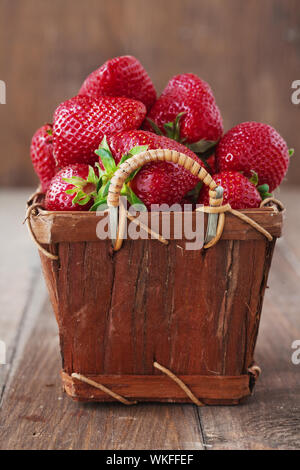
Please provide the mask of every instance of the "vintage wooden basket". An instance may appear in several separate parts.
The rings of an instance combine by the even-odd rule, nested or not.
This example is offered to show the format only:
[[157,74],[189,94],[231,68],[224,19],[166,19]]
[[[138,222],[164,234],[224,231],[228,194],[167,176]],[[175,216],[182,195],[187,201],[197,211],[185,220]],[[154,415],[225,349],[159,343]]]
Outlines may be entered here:
[[[171,151],[158,150],[145,152],[126,161],[112,179],[108,201],[111,212],[111,234],[115,233],[114,248],[111,240],[99,240],[96,233],[97,223],[105,216],[90,212],[47,212],[42,207],[42,199],[38,194],[29,204],[27,219],[31,234],[38,245],[44,274],[59,328],[62,360],[63,364],[62,377],[64,388],[69,396],[78,401],[120,401],[128,405],[140,401],[181,402],[193,402],[197,404],[237,404],[252,392],[259,370],[253,358],[265,290],[276,238],[281,236],[283,211],[276,205],[253,210],[232,211],[229,205],[223,207],[218,188],[207,172],[187,156]],[[206,223],[208,218],[210,230],[217,229],[203,249],[195,251],[185,250],[185,240],[171,239],[167,242],[162,239],[124,240],[122,245],[122,229],[116,230],[116,208],[119,203],[119,192],[126,177],[138,167],[156,159],[176,162],[195,174],[210,187],[210,207],[204,209]]]

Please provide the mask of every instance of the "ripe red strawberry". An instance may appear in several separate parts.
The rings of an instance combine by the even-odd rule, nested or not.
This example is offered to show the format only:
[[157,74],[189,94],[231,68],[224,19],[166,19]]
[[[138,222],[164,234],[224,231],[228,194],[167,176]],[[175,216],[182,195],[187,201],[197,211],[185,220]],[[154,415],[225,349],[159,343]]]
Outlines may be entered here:
[[[161,132],[165,132],[170,137],[189,143],[194,143],[205,140],[208,141],[218,141],[223,132],[223,128],[221,115],[214,98],[213,93],[209,85],[194,74],[187,73],[173,77],[170,81],[160,97],[156,102],[150,111],[147,117],[154,122]],[[144,128],[151,131],[151,123],[145,122]]]
[[[259,207],[262,200],[260,193],[253,183],[249,181],[250,180],[240,173],[235,171],[224,171],[214,175],[214,181],[224,189],[223,204],[229,203],[233,209],[238,209],[255,208]],[[203,186],[200,192],[198,203],[207,206],[209,205],[209,189],[207,186]]]
[[254,122],[245,122],[236,126],[227,132],[220,141],[216,150],[216,159],[218,171],[232,170],[241,171],[250,178],[252,169],[258,174],[259,181],[259,185],[268,184],[271,192],[281,183],[287,171],[289,163],[289,151],[286,143],[276,130],[270,126],[265,124]]
[[[83,164],[74,164],[66,167],[59,171],[54,177],[51,182],[45,198],[45,208],[50,211],[86,211],[90,209],[93,204],[93,197],[89,197],[96,194],[97,187],[95,183],[87,181],[90,169],[89,165]],[[74,200],[76,190],[74,183],[79,185],[82,184],[82,195],[81,192],[75,201]]]
[[139,61],[135,57],[129,56],[123,56],[114,58],[108,61],[98,69],[90,74],[81,87],[79,94],[87,95],[93,98],[98,98],[102,96],[123,96],[143,102],[148,110],[154,104],[157,95],[153,84],[147,73]]
[[95,152],[105,135],[110,135],[116,132],[139,128],[146,114],[146,109],[143,103],[123,97],[103,97],[98,100],[95,100],[86,96],[77,96],[59,105],[54,115],[53,134],[54,155],[59,166],[63,167],[70,164],[79,163],[94,164],[97,159]]
[[[179,165],[167,162],[157,162],[148,164],[139,171],[129,185],[139,199],[150,209],[151,204],[166,204],[171,205],[175,203],[179,203],[185,194],[196,186],[199,180]],[[201,161],[193,152],[183,145],[173,140],[163,136],[159,136],[147,131],[136,130],[138,131],[125,132],[114,134],[108,138],[108,143],[116,163],[119,163],[123,155],[129,152],[133,147],[140,146],[148,146],[148,150],[155,149],[165,149],[176,150],[189,156],[201,165]]]
[[53,151],[52,124],[46,124],[37,130],[32,139],[31,144],[30,150],[31,158],[34,168],[40,180],[43,192],[46,192],[49,186],[51,180],[55,174],[57,170],[57,166],[55,161]]

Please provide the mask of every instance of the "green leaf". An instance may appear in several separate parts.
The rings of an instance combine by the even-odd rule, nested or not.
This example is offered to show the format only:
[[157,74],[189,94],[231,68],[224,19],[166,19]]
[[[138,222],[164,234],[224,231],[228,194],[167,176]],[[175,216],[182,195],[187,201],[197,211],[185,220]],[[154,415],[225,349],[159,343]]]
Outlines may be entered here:
[[118,165],[118,167],[123,163],[129,159],[130,157],[131,159],[131,155],[129,154],[124,154],[121,159]]
[[64,181],[75,186],[82,187],[85,183],[86,185],[86,180],[82,178],[78,177],[71,177],[69,178],[62,178],[63,180]]
[[146,146],[136,146],[131,149],[128,153],[123,155],[117,167],[118,169],[120,166],[120,165],[135,155],[136,155],[145,151],[148,150],[148,145],[144,145]]
[[181,142],[180,135],[180,123],[181,119],[185,113],[186,112],[180,112],[176,117],[174,121],[175,122],[169,122],[164,124],[164,128],[166,132],[167,137],[168,137],[179,142]]
[[268,184],[264,184],[257,187],[259,188],[256,188],[260,191],[264,191],[263,192],[269,191],[269,186]]
[[258,179],[258,174],[253,170],[251,170],[252,175],[249,179],[250,182],[256,186],[258,185],[259,177]]
[[184,112],[182,112],[178,114],[175,120],[174,129],[174,137],[173,137],[176,141],[180,142],[180,122],[182,117],[187,113]]
[[191,150],[196,153],[204,154],[205,153],[209,150],[212,151],[212,149],[214,149],[217,144],[218,141],[211,141],[204,139],[202,139],[197,142],[190,144],[186,144],[187,147]]
[[86,204],[90,201],[91,197],[90,195],[86,195],[86,197],[82,199],[80,199],[77,203],[78,205],[82,205],[82,206]]
[[293,155],[295,151],[292,147],[291,149],[288,150],[289,156],[289,157],[293,156]]
[[110,152],[111,152],[110,148],[107,141],[107,137],[105,135],[100,145],[101,148],[105,149]]
[[131,174],[126,180],[125,183],[127,183],[133,180],[134,178],[137,174],[142,168],[140,168],[142,167],[138,168],[133,172]]
[[87,180],[88,183],[92,183],[96,185],[97,185],[99,179],[96,175],[93,167],[89,165],[89,172]]
[[257,189],[259,192],[263,200],[267,198],[272,196],[271,192],[270,194],[269,191],[269,186],[268,184],[265,184],[258,186]]
[[111,182],[111,180],[110,180],[101,188],[100,193],[103,198],[106,198],[108,194],[109,189]]
[[93,205],[90,209],[90,211],[97,211],[98,208],[103,205],[103,206],[105,205],[107,209],[107,199],[105,198],[103,199],[95,200],[94,204]]
[[95,149],[95,154],[99,156],[105,169],[108,174],[112,174],[116,169],[116,166],[115,161],[112,155],[111,151],[107,142],[106,136],[105,136],[102,141],[98,149],[96,151]]
[[149,123],[153,130],[155,134],[162,136],[164,135],[163,133],[154,121],[149,118],[146,118],[146,121]]
[[69,189],[64,192],[67,194],[74,194],[78,192],[78,188],[72,188],[74,189]]
[[173,139],[174,138],[175,130],[174,124],[173,122],[169,122],[164,124],[164,128],[166,132],[166,136],[169,138]]
[[126,196],[128,200],[131,205],[139,205],[139,211],[147,211],[147,209],[143,202],[139,199],[129,186],[126,186]]
[[49,136],[53,136],[53,130],[51,129],[47,129],[46,132]]
[[[144,145],[146,146],[136,146],[131,149],[128,154],[123,155],[121,160],[118,165],[117,167],[118,169],[121,165],[123,163],[133,156],[148,150],[149,145]],[[140,170],[142,168],[139,168],[136,170],[127,178],[126,183],[132,180],[135,176]]]
[[77,204],[80,200],[86,196],[86,195],[83,191],[79,190],[73,199],[73,204]]
[[131,157],[148,150],[148,145],[143,145],[145,146],[136,146],[132,148],[129,152],[129,154]]
[[116,164],[114,159],[112,156],[111,152],[105,149],[101,148],[100,148],[94,152],[100,157],[100,158],[103,165],[105,169],[108,174],[113,174],[116,169]]

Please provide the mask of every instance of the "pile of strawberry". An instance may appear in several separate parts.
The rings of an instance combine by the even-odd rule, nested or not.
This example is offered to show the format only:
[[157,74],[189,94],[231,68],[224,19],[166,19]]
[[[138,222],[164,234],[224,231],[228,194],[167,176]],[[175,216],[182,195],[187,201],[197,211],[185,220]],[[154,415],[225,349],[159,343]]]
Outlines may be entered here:
[[[59,105],[54,114],[53,123],[45,125],[36,132],[31,142],[31,158],[45,195],[45,206],[48,211],[64,211],[95,210],[106,201],[111,178],[121,163],[141,151],[161,148],[179,151],[189,156],[207,169],[213,176],[216,182],[224,188],[224,203],[230,203],[233,209],[258,208],[261,201],[279,186],[286,174],[292,152],[278,132],[269,125],[255,122],[245,122],[236,126],[223,135],[222,118],[209,85],[194,74],[188,73],[172,77],[159,99],[149,76],[136,58],[127,56],[111,59],[87,77],[80,90],[78,95]],[[209,201],[208,189],[199,185],[198,179],[183,168],[170,162],[155,162],[147,165],[129,177],[122,190],[130,204],[142,202],[149,210],[152,204],[198,203],[208,205]]]

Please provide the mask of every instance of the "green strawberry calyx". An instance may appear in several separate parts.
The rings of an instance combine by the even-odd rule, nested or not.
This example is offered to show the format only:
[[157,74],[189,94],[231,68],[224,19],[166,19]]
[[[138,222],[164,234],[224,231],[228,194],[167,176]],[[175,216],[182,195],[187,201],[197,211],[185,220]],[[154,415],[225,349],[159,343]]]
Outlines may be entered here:
[[257,189],[262,199],[263,200],[273,196],[272,195],[269,191],[269,185],[267,184],[258,185],[259,178],[257,173],[253,170],[251,172],[252,174],[249,180]]
[[264,200],[270,197],[272,197],[272,195],[269,191],[269,185],[267,184],[262,184],[264,185],[257,186],[257,190],[258,190],[261,196],[262,200]]
[[[89,173],[86,179],[80,177],[62,178],[66,182],[73,185],[73,187],[64,191],[68,194],[74,194],[73,204],[85,205],[92,200],[93,204],[89,211],[95,211],[101,206],[107,206],[107,198],[111,179],[116,171],[124,162],[135,155],[144,151],[148,150],[148,146],[134,146],[127,154],[123,155],[117,166],[113,157],[105,136],[99,147],[95,152],[103,166],[96,162],[95,168],[89,165]],[[132,173],[126,180],[120,193],[121,195],[126,197],[128,201],[131,205],[138,205],[139,210],[147,210],[142,201],[137,197],[130,187],[130,182],[136,175],[140,168]]]
[[[93,200],[96,198],[101,186],[101,181],[100,177],[96,175],[95,169],[91,166],[89,166],[89,173],[86,179],[76,176],[68,178],[63,178],[64,181],[68,183],[73,185],[73,188],[68,189],[64,192],[67,194],[74,194],[73,204],[86,205],[91,199]],[[96,166],[101,171],[99,164],[94,165]]]
[[152,128],[155,134],[167,137],[185,145],[196,154],[201,155],[205,159],[209,157],[214,151],[218,141],[213,141],[202,139],[196,142],[192,143],[187,143],[185,138],[181,138],[181,121],[182,117],[187,113],[183,112],[178,114],[173,122],[169,122],[164,124],[164,133],[154,121],[149,118],[145,118]]
[[[95,152],[99,157],[104,169],[103,171],[99,166],[99,171],[101,182],[101,186],[98,192],[97,196],[94,200],[94,204],[90,210],[96,211],[98,207],[106,203],[111,180],[114,174],[126,160],[144,151],[148,150],[148,145],[144,146],[134,146],[128,153],[123,155],[118,165],[116,163],[113,157],[105,136],[99,147]],[[146,210],[146,208],[142,201],[137,197],[130,187],[130,182],[136,175],[140,169],[139,168],[132,173],[126,180],[120,192],[121,196],[125,196],[131,205],[139,205],[139,210]]]

